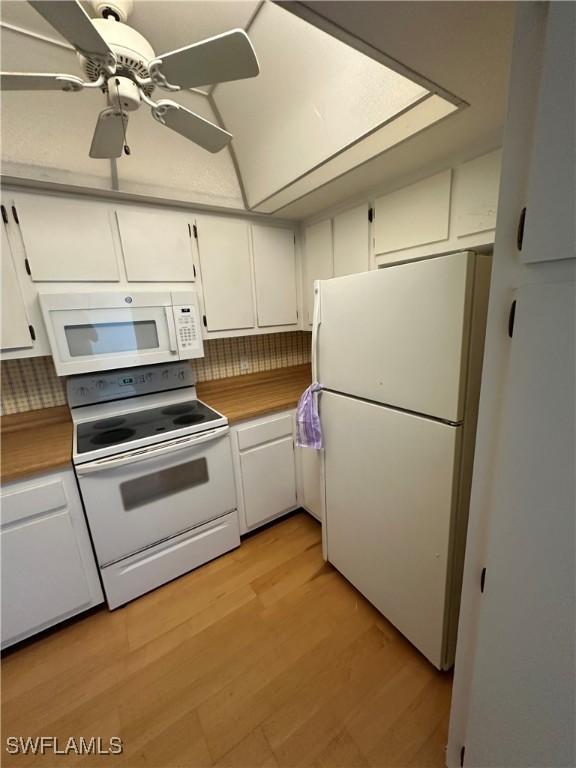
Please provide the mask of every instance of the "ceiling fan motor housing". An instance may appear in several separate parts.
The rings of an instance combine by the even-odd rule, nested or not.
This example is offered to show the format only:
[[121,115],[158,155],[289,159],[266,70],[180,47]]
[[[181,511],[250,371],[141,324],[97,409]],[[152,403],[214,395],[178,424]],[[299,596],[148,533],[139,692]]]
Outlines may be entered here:
[[[142,80],[149,77],[148,63],[155,58],[155,53],[149,42],[138,32],[129,26],[110,17],[92,19],[92,22],[116,56],[118,63],[118,75],[125,76],[138,75]],[[101,63],[95,59],[89,58],[79,54],[81,64],[89,80],[95,81],[103,71]],[[150,96],[154,85],[146,85],[143,90]],[[111,5],[102,3],[101,5]]]

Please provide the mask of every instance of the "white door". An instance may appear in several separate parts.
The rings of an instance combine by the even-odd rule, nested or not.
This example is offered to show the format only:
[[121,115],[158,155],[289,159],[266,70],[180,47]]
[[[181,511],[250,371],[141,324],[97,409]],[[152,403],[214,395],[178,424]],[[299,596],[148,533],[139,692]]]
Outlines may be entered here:
[[2,645],[6,646],[94,605],[102,602],[103,598],[81,504],[72,470],[9,484],[2,489],[2,527],[0,537],[2,556]]
[[261,225],[252,225],[252,236],[254,259],[258,327],[289,325],[296,325],[298,321],[297,308],[295,248],[293,230]]
[[245,514],[247,527],[250,528],[296,506],[296,489],[294,448],[293,437],[289,436],[251,449],[240,454],[240,461]]
[[33,281],[119,281],[119,275],[117,255],[113,238],[113,209],[104,203],[59,197],[28,195],[15,197],[15,206]]
[[216,331],[254,328],[255,320],[248,223],[239,219],[215,217],[201,219],[197,222],[198,230],[198,242],[206,317],[206,326],[209,331]]
[[364,595],[438,668],[444,664],[444,621],[457,444],[461,428],[336,394],[323,392],[321,396],[321,417],[325,443],[326,531],[328,560]]
[[314,300],[314,281],[319,280],[325,280],[330,278],[334,275],[332,232],[332,220],[326,220],[305,228],[304,234],[304,294],[307,322],[310,326],[313,320]]
[[574,597],[575,461],[575,283],[528,285],[516,291],[517,304],[508,380],[500,466],[495,487],[484,591],[481,604],[470,713],[466,736],[466,766],[574,766],[574,644],[575,602]]
[[320,322],[316,350],[318,381],[326,388],[451,421],[462,420],[474,263],[474,254],[460,253],[452,255],[380,269],[366,273],[321,282]]
[[193,257],[191,224],[185,214],[171,212],[142,209],[118,208],[116,212],[128,281],[169,281],[173,282],[184,281],[191,282],[195,280],[195,269]]
[[100,565],[105,565],[176,534],[180,533],[234,510],[236,505],[230,438],[225,429],[211,436],[207,433],[189,437],[174,444],[161,444],[145,449],[135,449],[133,455],[116,456],[77,467],[81,491],[94,544]]
[[295,448],[298,459],[299,469],[299,489],[300,491],[299,502],[308,512],[321,522],[324,516],[321,489],[322,465],[322,455],[321,451],[309,448]]
[[368,271],[369,267],[369,228],[368,205],[362,205],[343,212],[335,216],[333,222],[334,248],[334,276],[336,277]]
[[1,258],[1,343],[1,350],[24,348],[30,348],[34,346],[30,331],[29,322],[20,288],[15,270],[10,246],[4,226],[2,226],[0,260]]
[[[539,89],[526,203],[526,215],[523,247],[519,257],[528,263],[571,258],[576,258],[575,237],[575,200],[576,106],[575,102],[576,80],[574,63],[576,31],[576,6],[573,2],[549,4],[544,55]],[[551,243],[550,232],[554,236]]]

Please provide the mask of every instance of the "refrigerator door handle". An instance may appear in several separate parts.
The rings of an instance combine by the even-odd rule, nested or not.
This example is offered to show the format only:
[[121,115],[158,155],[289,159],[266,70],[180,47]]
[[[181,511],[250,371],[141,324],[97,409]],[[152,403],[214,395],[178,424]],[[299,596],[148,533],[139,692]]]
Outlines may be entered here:
[[312,331],[312,378],[313,382],[318,382],[318,341],[319,327],[321,323],[321,285],[320,281],[315,281],[314,286],[314,305]]

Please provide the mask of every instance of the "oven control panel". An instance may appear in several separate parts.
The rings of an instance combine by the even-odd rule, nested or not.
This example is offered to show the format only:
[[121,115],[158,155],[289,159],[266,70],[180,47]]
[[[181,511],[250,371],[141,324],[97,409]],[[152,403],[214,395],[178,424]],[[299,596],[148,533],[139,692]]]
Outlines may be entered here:
[[176,330],[178,349],[180,358],[184,359],[199,357],[203,356],[203,344],[197,309],[195,305],[182,305],[173,307]]
[[69,377],[66,383],[67,388],[68,404],[72,407],[122,399],[135,396],[152,394],[185,387],[191,387],[196,383],[190,362],[183,361],[173,363],[143,366],[91,374],[85,374]]

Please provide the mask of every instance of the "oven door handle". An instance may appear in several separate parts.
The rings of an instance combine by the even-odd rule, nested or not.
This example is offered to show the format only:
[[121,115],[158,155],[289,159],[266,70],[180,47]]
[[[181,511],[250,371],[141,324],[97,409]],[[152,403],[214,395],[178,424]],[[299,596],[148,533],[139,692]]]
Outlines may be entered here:
[[207,443],[219,439],[229,433],[229,426],[224,426],[209,430],[200,434],[177,439],[170,443],[159,446],[151,446],[134,450],[121,456],[107,457],[75,467],[77,476],[81,476],[159,457],[188,448]]
[[171,306],[164,306],[168,333],[170,349],[171,352],[178,352],[178,344],[176,334],[175,323],[173,309]]

